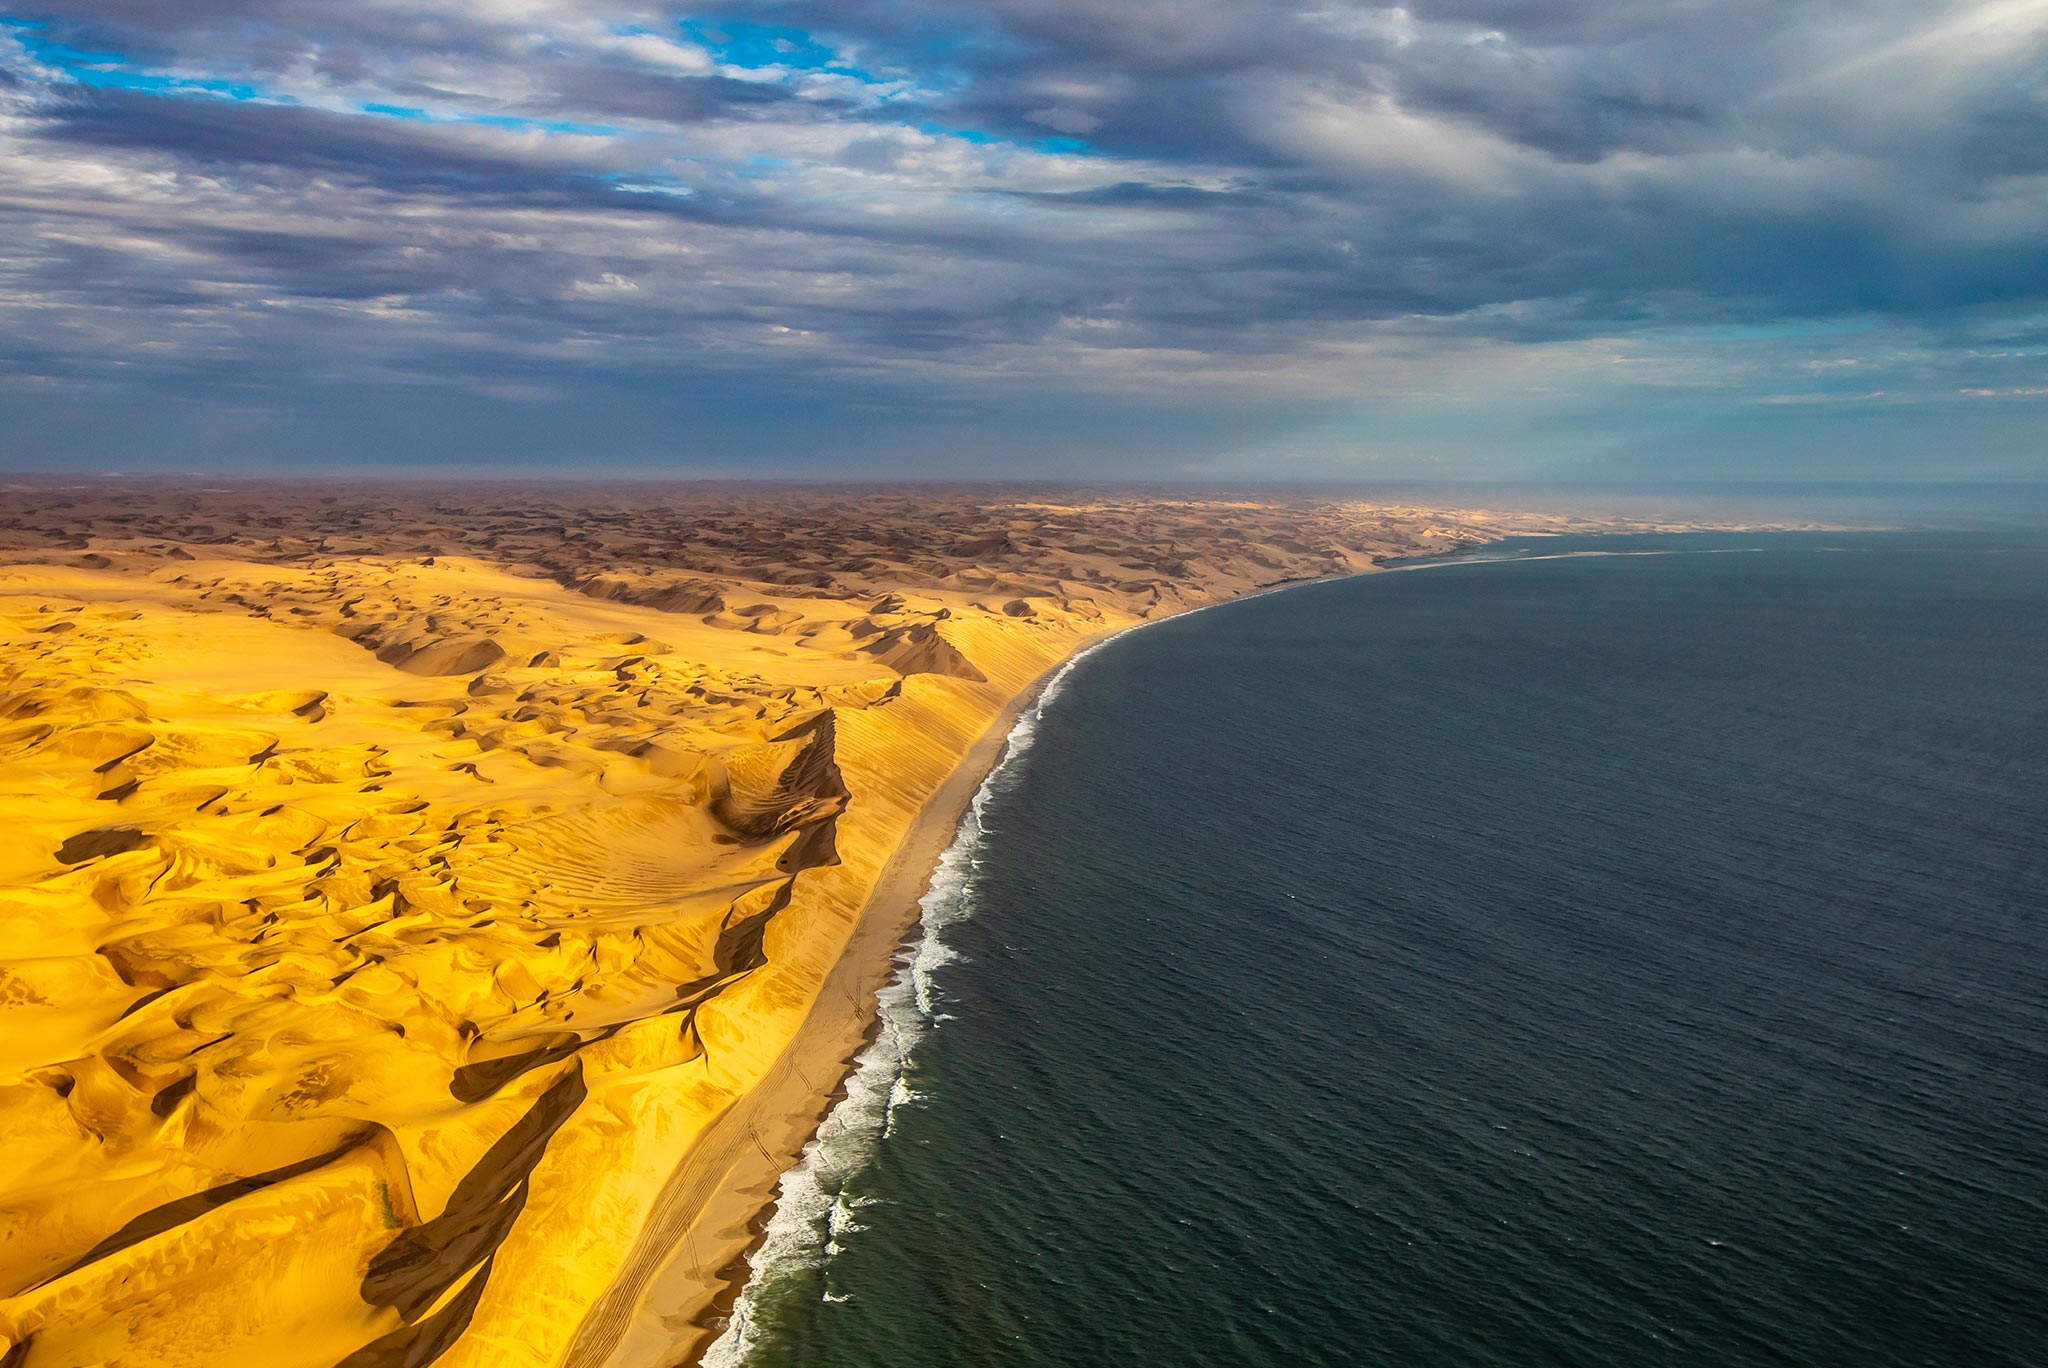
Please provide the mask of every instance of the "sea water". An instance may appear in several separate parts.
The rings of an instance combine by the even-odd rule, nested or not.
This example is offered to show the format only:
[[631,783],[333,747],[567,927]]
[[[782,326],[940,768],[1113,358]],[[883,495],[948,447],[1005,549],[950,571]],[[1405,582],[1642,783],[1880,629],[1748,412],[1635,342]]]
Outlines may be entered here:
[[737,1317],[709,1361],[763,1368],[1182,1368],[1186,1365],[2037,1365],[2048,1362],[2048,539],[1986,532],[1607,538],[1519,543],[1414,570],[1296,588],[1132,632],[1073,665],[1027,720],[947,857],[849,1096],[793,1174]]

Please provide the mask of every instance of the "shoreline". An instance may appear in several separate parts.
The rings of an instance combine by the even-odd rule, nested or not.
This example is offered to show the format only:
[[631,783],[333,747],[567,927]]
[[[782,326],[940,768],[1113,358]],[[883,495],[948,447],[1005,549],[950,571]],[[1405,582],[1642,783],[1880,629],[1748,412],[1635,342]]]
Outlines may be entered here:
[[[15,1002],[10,1062],[56,1081],[0,1098],[27,1158],[9,1199],[25,1213],[10,1254],[24,1290],[0,1301],[0,1338],[34,1337],[37,1363],[175,1358],[185,1341],[155,1308],[187,1304],[218,1355],[257,1354],[278,1334],[317,1335],[323,1363],[359,1352],[448,1362],[674,1368],[760,1267],[739,1319],[777,1299],[777,1276],[848,1225],[866,1152],[910,1087],[950,922],[971,911],[980,828],[960,815],[1013,781],[982,788],[1064,670],[1123,631],[1290,587],[1379,571],[1394,557],[1461,552],[1517,534],[1695,529],[1548,514],[1302,499],[1029,496],[917,490],[543,499],[522,491],[306,492],[175,486],[154,502],[29,494],[0,523],[1,631],[24,660],[23,688],[48,715],[4,757],[22,836],[0,883],[50,914],[0,965],[58,1008]],[[182,996],[165,999],[96,947],[133,943]],[[291,1176],[184,1218],[186,1196],[287,1170]],[[303,1002],[286,1049],[270,1004],[281,979]],[[333,1151],[336,1129],[374,1122],[393,1140]],[[81,1074],[111,1083],[86,1117],[65,1101]],[[194,1053],[184,1007],[197,1000],[220,1039]],[[786,1174],[789,1194],[751,1263],[745,1257]],[[246,1282],[234,1271],[255,1258],[283,1272]],[[816,1131],[814,1163],[788,1172]]]
[[[1451,822],[1462,835],[1449,863],[1513,907],[1522,853],[1566,850],[1597,863],[1612,843],[1572,829],[1578,799],[1608,778],[1603,756],[1572,755],[1640,681],[1608,668],[1623,659],[1724,710],[1759,757],[1787,756],[1740,697],[1748,661],[1688,650],[1693,617],[1739,653],[1762,622],[1774,637],[1750,647],[1786,673],[1777,716],[1788,731],[1825,711],[1799,695],[1796,644],[1813,624],[1777,613],[1781,598],[1889,627],[1893,605],[1967,564],[1980,587],[2009,588],[1995,547],[1905,537],[1860,568],[1833,537],[1759,537],[1768,555],[1498,567],[1485,580],[1348,582],[1110,651],[1066,678],[1031,753],[993,784],[970,905],[936,920],[961,960],[939,974],[944,1030],[920,1042],[910,1083],[924,1096],[866,1172],[846,1183],[846,1206],[862,1227],[833,1259],[772,1243],[751,1309],[749,1368],[814,1362],[1001,1363],[1020,1330],[1053,1350],[1114,1342],[1155,1366],[1232,1360],[1232,1345],[1277,1343],[1276,1362],[1342,1355],[1346,1277],[1243,1280],[1228,1253],[1280,1249],[1267,1271],[1288,1272],[1290,1232],[1311,1231],[1319,1267],[1352,1274],[1402,1253],[1400,1221],[1363,1243],[1353,1220],[1361,1184],[1428,1217],[1428,1175],[1459,1179],[1428,1143],[1428,1125],[1480,1090],[1408,1087],[1399,1120],[1421,1139],[1410,1167],[1376,1172],[1374,1098],[1324,1114],[1313,1104],[1319,1059],[1374,1060],[1373,1009],[1391,1000],[1427,1014],[1430,978],[1456,979],[1473,941],[1433,925]],[[1232,846],[1228,820],[1250,800],[1270,814],[1303,797],[1323,815],[1302,851],[1349,850],[1340,893],[1301,913],[1263,883],[1258,847],[1235,850],[1229,877],[1177,877]],[[1206,1022],[1186,1004],[1226,1000],[1233,974],[1284,932],[1294,943],[1282,966],[1330,952],[1328,973],[1285,985],[1287,1071],[1265,1068],[1285,1027],[1238,1037],[1222,1064],[1205,1054]],[[1366,809],[1470,742],[1473,756],[1561,801],[1532,808],[1491,793],[1374,822]],[[1597,1189],[1580,1203],[1644,1257],[1669,1254],[1675,1289],[1725,1266],[1743,1214],[1735,1202],[1711,1238],[1676,1239],[1603,1208]],[[1441,1053],[1480,1085],[1507,1060],[1505,1096],[1535,1135],[1554,1117],[1558,1091],[1523,1079],[1484,1031],[1463,1031]],[[1292,1194],[1258,1180],[1262,1162],[1299,1153],[1273,1141],[1307,1094],[1316,1123],[1302,1145],[1339,1159],[1344,1183]],[[1295,794],[1284,770],[1315,766],[1353,688],[1377,718],[1414,717],[1394,739],[1355,729],[1326,792]],[[1500,982],[1512,997],[1529,918],[1488,914],[1481,896],[1461,930],[1494,931]],[[1614,965],[1593,935],[1571,970],[1594,990],[1566,1024],[1623,1022],[1597,993]],[[1557,1255],[1529,1280],[1585,1274],[1539,1210],[1516,1227],[1525,1248]],[[1623,1153],[1654,1180],[1673,1130],[1655,1108],[1643,1109]],[[1648,941],[1635,1003],[1653,1016],[1667,1007],[1657,960],[1685,964],[1683,937]],[[1522,688],[1516,644],[1571,639],[1576,649],[1541,687]],[[1739,800],[1756,766],[1703,751],[1681,756]],[[1655,765],[1638,768],[1644,825],[1686,826],[1688,803],[1660,806]],[[1467,1112],[1467,1130],[1510,1179],[1528,1153]],[[1653,698],[1629,741],[1654,762],[1676,714]],[[1658,909],[1717,932],[1714,887],[1702,884]],[[1552,813],[1547,842],[1486,848],[1527,809]],[[1480,1192],[1455,1215],[1476,1248],[1500,1222]],[[1920,629],[1842,637],[1873,666]],[[1427,1343],[1434,1307],[1409,1313],[1397,1291],[1377,1309]],[[1636,915],[1624,887],[1594,920],[1564,909],[1580,930]],[[1555,1058],[1609,1087],[1566,1030]],[[1201,1142],[1221,1129],[1244,1138],[1223,1170]],[[1273,705],[1252,738],[1233,731],[1247,697]],[[1222,1171],[1234,1225],[1208,1230],[1219,1203],[1203,1183]],[[1319,1008],[1355,992],[1341,1033],[1320,1031]],[[1488,1326],[1509,1338],[1530,1324],[1509,1298]],[[1401,871],[1398,898],[1357,877],[1377,864]],[[1806,774],[1796,747],[1774,773],[1796,797]],[[1811,868],[1855,872],[1856,852],[1824,851]],[[1869,730],[1839,727],[1843,755],[1868,754]],[[1190,1087],[1213,1075],[1221,1101],[1185,1106]],[[1160,794],[1203,795],[1197,811],[1159,810]],[[1435,976],[1402,972],[1408,951],[1437,957]],[[1986,721],[1980,754],[1997,775],[1997,724]],[[1657,843],[1633,843],[1650,885],[1657,877]],[[1163,1248],[1195,1275],[1162,1274],[1148,1251]],[[1548,756],[1519,766],[1532,719]],[[1218,1312],[1189,1323],[1168,1290]],[[1941,884],[1928,884],[1925,912],[1942,924]],[[1569,700],[1570,726],[1542,727],[1559,699]],[[1933,1099],[1925,1113],[1937,1131],[1957,1114]],[[1872,1094],[1877,1134],[1893,1111],[1881,1089]],[[1726,853],[1709,832],[1700,849],[1705,869]],[[1853,786],[1836,816],[1859,831]],[[1641,1090],[1610,1087],[1623,1118]],[[1981,1209],[1984,1230],[1999,1231],[1995,1193]],[[1570,1169],[1605,1140],[1556,1164],[1569,1190]],[[1994,859],[1984,910],[2000,909]],[[1436,1279],[1454,1307],[1459,1278]],[[1396,967],[1359,988],[1361,970]],[[1358,934],[1328,944],[1345,919]]]
[[[635,1245],[649,1245],[658,1235],[659,1246],[639,1250],[584,1318],[562,1368],[590,1368],[646,1362],[695,1368],[722,1330],[704,1322],[726,1313],[753,1278],[747,1262],[760,1247],[783,1177],[799,1162],[804,1149],[845,1094],[845,1082],[881,1028],[877,995],[894,978],[899,957],[922,924],[922,903],[976,796],[1006,756],[1015,727],[1050,687],[1084,656],[1129,631],[1184,615],[1197,608],[1104,631],[1088,638],[1008,701],[921,807],[907,834],[892,851],[816,1001],[763,1084],[750,1091],[701,1135],[673,1174]],[[700,1241],[738,1250],[710,1267],[696,1249]],[[657,1318],[666,1332],[657,1342],[644,1328]],[[829,1090],[812,1081],[830,1072],[834,1080]]]
[[[670,1179],[701,1199],[667,1248],[638,1254],[586,1317],[562,1368],[699,1368],[729,1327],[725,1321],[758,1276],[752,1262],[766,1242],[785,1178],[800,1167],[814,1138],[848,1096],[848,1083],[885,1026],[879,994],[894,982],[924,929],[924,904],[944,856],[955,846],[976,797],[1008,758],[1015,729],[1061,679],[1089,655],[1131,632],[1295,588],[1405,570],[1469,563],[1457,559],[1514,535],[1466,541],[1423,556],[1381,561],[1336,573],[1281,580],[1235,595],[1113,628],[1089,637],[1010,699],[925,803],[862,907],[858,923],[798,1033],[787,1045],[770,1078],[707,1130]],[[692,1243],[697,1236],[734,1251],[714,1268],[704,1266]],[[727,1132],[737,1117],[748,1123],[748,1145]],[[849,1015],[821,1010],[843,993]],[[1717,532],[1778,531],[1782,528],[1701,528]],[[763,1123],[778,1127],[774,1144],[758,1134]],[[593,1356],[591,1332],[601,1326],[603,1348]],[[831,1073],[831,1088],[821,1090],[808,1079]],[[665,1331],[658,1341],[644,1327],[657,1319]],[[629,1282],[635,1290],[629,1306],[616,1305]]]
[[[905,971],[904,956],[920,942],[927,899],[945,855],[956,845],[976,798],[1009,758],[1018,726],[1080,661],[1125,635],[1208,610],[1308,585],[1383,573],[1388,567],[1376,564],[1335,574],[1281,580],[1237,595],[1106,630],[1087,638],[1009,700],[924,804],[862,907],[858,923],[796,1036],[787,1044],[769,1079],[708,1128],[673,1174],[660,1205],[664,1214],[685,1195],[696,1197],[694,1220],[648,1222],[637,1244],[658,1227],[671,1236],[665,1248],[640,1252],[585,1317],[563,1368],[626,1368],[658,1362],[666,1368],[699,1368],[728,1327],[723,1322],[758,1276],[751,1262],[766,1242],[785,1178],[799,1168],[813,1139],[848,1096],[848,1082],[884,1028],[879,995]],[[699,1239],[738,1249],[714,1268],[706,1267],[695,1247]],[[850,1015],[824,1010],[843,993]],[[835,1082],[822,1090],[809,1080],[830,1071]],[[667,1331],[658,1342],[644,1328],[655,1320]],[[1444,550],[1446,557],[1473,549],[1470,544]],[[772,1141],[759,1133],[764,1124],[778,1131]]]

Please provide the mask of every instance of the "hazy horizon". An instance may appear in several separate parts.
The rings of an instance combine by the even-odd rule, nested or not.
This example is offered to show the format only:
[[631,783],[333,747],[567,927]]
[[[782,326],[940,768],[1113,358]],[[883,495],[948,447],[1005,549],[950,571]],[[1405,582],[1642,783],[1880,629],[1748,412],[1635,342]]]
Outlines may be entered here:
[[732,493],[770,492],[778,488],[857,492],[951,490],[1102,496],[1157,495],[1205,500],[1238,495],[1255,498],[1354,499],[1400,505],[1516,508],[1592,517],[1705,519],[1737,524],[1798,523],[1868,529],[1903,527],[1947,529],[2048,527],[2048,480],[1988,481],[1773,481],[1509,482],[1474,480],[1384,481],[1129,478],[1075,479],[991,476],[880,477],[857,475],[693,475],[653,472],[580,473],[542,470],[480,474],[455,467],[406,471],[223,473],[195,471],[0,471],[0,489],[51,486],[87,490],[128,483],[142,489],[168,486],[192,490],[266,487],[372,492],[378,489],[489,493],[527,489],[550,495],[566,490]]

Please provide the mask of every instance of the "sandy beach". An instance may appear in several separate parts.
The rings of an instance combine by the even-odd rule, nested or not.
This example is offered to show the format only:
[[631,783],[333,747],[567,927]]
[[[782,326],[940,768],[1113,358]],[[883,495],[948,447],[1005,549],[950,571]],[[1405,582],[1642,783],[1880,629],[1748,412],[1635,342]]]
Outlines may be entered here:
[[1320,501],[926,490],[285,487],[37,482],[14,487],[1,533],[0,900],[12,931],[0,978],[0,1326],[7,1364],[673,1364],[699,1353],[743,1269],[751,1226],[843,1079],[933,865],[1033,689],[1078,649],[1128,627],[1269,587],[1520,534],[1596,529],[1584,519]]

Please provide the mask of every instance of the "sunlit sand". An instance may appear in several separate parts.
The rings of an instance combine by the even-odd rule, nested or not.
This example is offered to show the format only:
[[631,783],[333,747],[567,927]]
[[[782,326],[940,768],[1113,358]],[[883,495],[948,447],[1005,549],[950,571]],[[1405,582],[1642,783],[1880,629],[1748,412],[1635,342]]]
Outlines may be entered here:
[[1088,641],[1140,621],[1287,581],[1366,571],[1378,560],[1566,527],[1567,520],[1320,502],[998,499],[984,492],[184,488],[40,484],[11,490],[0,573],[0,1284],[6,1366],[669,1363],[701,1346],[706,1310],[735,1273],[749,1225],[843,1073],[932,860],[1032,684]]

